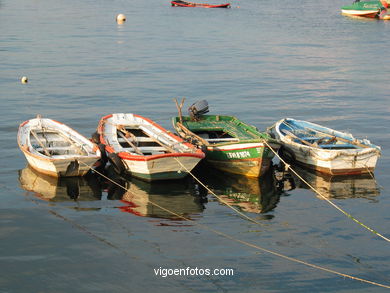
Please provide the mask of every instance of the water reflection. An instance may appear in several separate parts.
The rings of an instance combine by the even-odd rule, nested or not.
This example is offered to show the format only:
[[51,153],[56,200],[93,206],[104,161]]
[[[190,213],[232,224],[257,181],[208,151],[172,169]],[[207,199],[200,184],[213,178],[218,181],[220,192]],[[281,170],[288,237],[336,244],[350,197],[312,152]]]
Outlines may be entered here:
[[[253,178],[237,175],[224,173],[210,168],[207,172],[202,172],[201,177],[204,181],[220,198],[243,211],[253,213],[267,213],[276,208],[281,196],[287,190],[293,189],[292,185],[286,184],[286,177],[280,177],[279,180],[275,177],[275,170],[272,168],[260,178]],[[290,186],[286,190],[286,186]]]
[[[99,201],[106,198],[110,201],[122,201],[118,208],[124,212],[128,212],[139,216],[168,219],[173,220],[182,220],[181,216],[193,219],[205,209],[204,205],[207,201],[207,193],[196,184],[193,179],[189,178],[175,181],[147,182],[132,178],[122,177],[116,174],[111,168],[107,169],[105,174],[106,178],[93,173],[83,177],[71,177],[57,178],[42,174],[29,167],[27,167],[19,171],[19,179],[21,187],[26,190],[34,193],[35,196],[46,201],[54,202],[77,201]],[[101,203],[99,207],[108,204]]]
[[89,201],[100,200],[102,196],[102,191],[99,182],[95,176],[73,177],[62,177],[58,178],[46,175],[38,172],[29,166],[19,171],[19,180],[21,187],[27,191],[34,192],[37,197],[47,201],[60,202],[73,200],[76,201]]
[[183,220],[182,215],[186,218],[195,219],[197,215],[203,212],[207,198],[204,193],[200,190],[197,184],[190,178],[174,181],[147,182],[133,178],[129,180],[122,180],[121,185],[126,187],[127,191],[122,188],[112,186],[108,192],[117,198],[121,195],[121,201],[127,205],[120,207],[120,211],[131,213],[138,216],[167,219],[179,221]]
[[[337,176],[327,175],[306,169],[300,167],[294,166],[294,170],[306,181],[322,194],[324,196],[328,198],[340,199],[353,198],[364,198],[373,200],[380,195],[380,191],[375,179],[370,174],[366,174],[347,176]],[[307,185],[294,174],[291,173],[294,179],[297,188],[310,189]]]

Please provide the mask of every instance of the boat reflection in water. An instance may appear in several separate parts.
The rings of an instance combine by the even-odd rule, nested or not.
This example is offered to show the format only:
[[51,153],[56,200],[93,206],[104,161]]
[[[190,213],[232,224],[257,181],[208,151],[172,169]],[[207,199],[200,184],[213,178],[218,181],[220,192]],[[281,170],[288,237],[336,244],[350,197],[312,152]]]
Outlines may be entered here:
[[74,200],[75,201],[87,201],[100,200],[102,196],[102,192],[98,181],[95,176],[73,177],[53,177],[40,173],[28,166],[27,167],[19,171],[19,180],[21,187],[27,191],[34,192],[36,196],[44,200],[58,202]]
[[[325,197],[330,199],[363,198],[373,200],[380,195],[380,190],[373,175],[369,174],[338,176],[326,175],[300,167],[294,166],[294,170],[306,181],[317,190]],[[291,172],[297,188],[310,189],[307,185],[294,174]]]
[[[285,178],[282,178],[278,181],[275,177],[275,172],[274,168],[270,168],[270,170],[260,178],[255,178],[231,174],[225,173],[211,168],[207,173],[199,174],[207,185],[212,189],[214,193],[224,201],[238,208],[243,211],[253,213],[264,214],[273,210],[277,205],[281,196],[286,191],[285,186],[291,186],[286,190],[290,190],[294,188],[293,186],[285,183]],[[273,216],[269,215],[264,218],[272,218]]]
[[[204,203],[207,202],[207,195],[201,190],[198,187],[191,178],[187,178],[179,180],[169,181],[163,181],[147,182],[134,178],[126,180],[123,178],[115,181],[126,188],[126,190],[116,185],[112,184],[108,189],[108,197],[113,198],[120,199],[125,205],[119,208],[121,211],[131,213],[139,216],[173,220],[182,222],[185,221],[182,217],[194,220],[204,209]],[[171,223],[165,225],[176,225]],[[175,223],[181,225],[181,223]]]

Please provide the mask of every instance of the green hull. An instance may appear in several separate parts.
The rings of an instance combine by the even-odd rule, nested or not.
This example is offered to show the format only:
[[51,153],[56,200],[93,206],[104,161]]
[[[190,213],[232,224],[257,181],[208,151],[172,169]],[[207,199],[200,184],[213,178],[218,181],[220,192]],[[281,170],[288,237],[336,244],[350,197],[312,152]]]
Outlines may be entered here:
[[382,8],[383,6],[381,2],[379,1],[362,1],[358,2],[354,2],[353,4],[347,6],[343,6],[342,9],[343,10],[358,10],[365,11],[378,10]]
[[269,148],[267,144],[276,149],[279,147],[276,140],[272,139],[268,134],[260,132],[254,127],[247,124],[232,116],[208,115],[203,115],[199,121],[191,121],[189,117],[182,117],[182,125],[192,133],[188,133],[178,126],[179,118],[177,117],[173,118],[173,125],[182,138],[196,144],[204,149],[206,153],[206,160],[216,168],[228,172],[253,177],[258,177],[268,170],[274,154]]
[[351,5],[347,6],[345,6],[341,8],[342,14],[352,16],[358,16],[362,17],[375,18],[380,17],[380,15],[381,11],[382,11],[386,12],[387,10],[386,9],[381,2],[382,1],[358,1],[360,2],[355,2]]

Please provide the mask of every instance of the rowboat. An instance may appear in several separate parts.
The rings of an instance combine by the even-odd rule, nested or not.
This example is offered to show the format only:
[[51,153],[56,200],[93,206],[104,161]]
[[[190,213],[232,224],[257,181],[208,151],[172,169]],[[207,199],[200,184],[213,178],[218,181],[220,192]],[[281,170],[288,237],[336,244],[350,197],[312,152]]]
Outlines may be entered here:
[[23,122],[19,127],[17,138],[19,146],[31,167],[45,174],[57,177],[82,176],[88,172],[100,158],[101,152],[97,146],[79,133],[64,124],[51,119],[43,118],[39,117]]
[[358,16],[372,18],[378,17],[379,13],[383,10],[386,10],[388,4],[385,0],[379,1],[365,1],[361,0],[363,1],[356,1],[350,5],[341,7],[342,14],[352,16]]
[[184,142],[181,138],[169,132],[165,129],[151,120],[147,118],[134,114],[128,113],[116,113],[104,117],[99,121],[98,132],[100,136],[100,141],[105,147],[109,160],[118,173],[126,172],[135,177],[149,181],[154,180],[158,180],[177,179],[185,177],[198,163],[206,155],[201,151],[189,143]]
[[368,173],[374,171],[377,160],[382,152],[380,147],[370,143],[367,139],[360,140],[355,138],[349,133],[338,131],[306,121],[285,118],[279,121],[275,125],[275,131],[282,144],[280,151],[280,155],[289,162],[301,164],[324,173],[333,174],[353,174]]
[[[272,139],[268,134],[259,132],[255,127],[247,124],[233,116],[211,115],[198,115],[182,116],[179,113],[179,117],[173,117],[172,120],[173,125],[179,135],[185,140],[195,144],[206,152],[206,161],[211,165],[216,168],[226,172],[243,175],[250,177],[259,177],[269,169],[274,154],[269,148],[269,146],[277,150],[280,147],[276,140]],[[194,113],[195,104],[190,107],[190,113]],[[200,112],[195,110],[198,114]]]
[[172,6],[181,7],[194,7],[211,8],[228,8],[230,7],[230,3],[218,4],[199,3],[190,2],[179,0],[170,1]]

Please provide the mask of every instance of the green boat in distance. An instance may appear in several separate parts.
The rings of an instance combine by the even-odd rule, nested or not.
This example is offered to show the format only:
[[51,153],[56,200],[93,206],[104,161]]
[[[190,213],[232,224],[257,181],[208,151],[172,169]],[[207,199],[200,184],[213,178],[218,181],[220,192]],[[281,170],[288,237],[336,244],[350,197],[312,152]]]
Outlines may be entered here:
[[387,6],[387,2],[385,0],[379,1],[375,1],[357,0],[359,1],[355,1],[350,5],[341,7],[342,14],[352,16],[359,16],[364,17],[373,18],[377,17],[382,10],[386,10]]
[[216,168],[226,172],[252,177],[261,177],[269,168],[275,153],[268,147],[272,147],[276,152],[279,148],[279,142],[266,133],[259,132],[256,128],[245,123],[233,116],[213,115],[200,115],[196,117],[192,116],[181,116],[172,118],[173,125],[179,135],[184,139],[202,148],[206,154],[206,162]]

